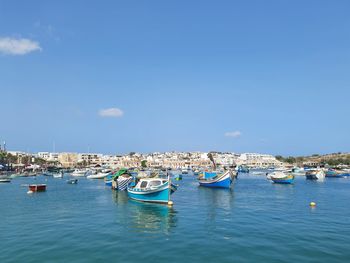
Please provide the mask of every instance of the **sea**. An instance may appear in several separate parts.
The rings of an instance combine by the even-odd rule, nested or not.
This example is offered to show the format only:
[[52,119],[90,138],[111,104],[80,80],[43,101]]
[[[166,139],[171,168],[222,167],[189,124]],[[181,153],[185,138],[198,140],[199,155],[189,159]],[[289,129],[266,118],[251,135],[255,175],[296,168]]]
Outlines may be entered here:
[[[150,204],[129,200],[126,192],[117,192],[105,186],[103,181],[80,178],[77,185],[67,184],[67,174],[63,179],[41,176],[26,178],[16,178],[7,184],[0,184],[0,262],[135,262],[139,263],[172,262],[343,262],[350,262],[350,178],[336,178],[326,179],[322,182],[305,180],[302,176],[296,178],[293,185],[284,185],[274,184],[263,176],[248,174],[240,174],[232,189],[212,189],[199,186],[193,174],[183,175],[183,180],[175,182],[179,185],[177,192],[172,195],[174,205]],[[27,194],[29,183],[47,183],[47,192]],[[316,202],[316,207],[310,207],[310,202]]]

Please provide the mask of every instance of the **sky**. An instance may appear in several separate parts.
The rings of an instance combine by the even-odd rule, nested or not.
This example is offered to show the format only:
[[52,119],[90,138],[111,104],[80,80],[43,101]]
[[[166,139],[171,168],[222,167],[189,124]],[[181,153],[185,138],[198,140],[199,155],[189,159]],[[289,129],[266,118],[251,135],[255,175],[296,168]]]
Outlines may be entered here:
[[316,0],[265,0],[226,0],[195,0],[53,1],[32,1],[0,0],[0,140],[6,140],[8,149],[35,152],[40,151],[117,153],[167,151],[210,151],[255,152],[286,155],[301,155],[350,151],[350,2],[345,0],[330,1]]

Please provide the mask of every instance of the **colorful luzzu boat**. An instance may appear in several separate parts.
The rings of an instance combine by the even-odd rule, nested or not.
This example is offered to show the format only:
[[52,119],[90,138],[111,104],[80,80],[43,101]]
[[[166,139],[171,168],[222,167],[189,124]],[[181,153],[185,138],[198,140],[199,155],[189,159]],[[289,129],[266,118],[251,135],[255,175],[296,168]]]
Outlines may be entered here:
[[345,174],[343,173],[339,170],[333,169],[329,169],[326,173],[326,177],[329,178],[341,178],[345,177]]
[[279,184],[292,184],[294,181],[294,175],[288,174],[283,173],[285,172],[275,172],[270,175],[270,178],[274,183]]
[[342,178],[350,175],[348,172],[342,170],[334,169],[329,169],[326,173],[326,177],[329,178]]
[[213,172],[204,172],[199,176],[198,181],[200,186],[208,187],[213,188],[230,188],[232,184],[234,177],[234,173],[233,175],[232,171],[229,170],[225,172],[220,174],[221,173]]
[[127,189],[128,195],[131,199],[144,202],[163,203],[169,203],[170,199],[170,195],[174,193],[178,187],[171,183],[169,179],[155,178],[143,178],[134,186],[129,186]]
[[111,173],[107,175],[104,179],[105,185],[108,186],[112,187],[112,186],[115,176],[116,175]]

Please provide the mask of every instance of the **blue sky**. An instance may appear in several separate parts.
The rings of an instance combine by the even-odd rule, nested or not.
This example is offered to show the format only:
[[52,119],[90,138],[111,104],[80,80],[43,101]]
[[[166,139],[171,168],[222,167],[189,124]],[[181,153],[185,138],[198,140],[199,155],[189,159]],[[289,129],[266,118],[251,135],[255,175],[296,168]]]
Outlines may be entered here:
[[10,150],[51,151],[55,141],[57,151],[124,153],[132,151],[207,151],[262,152],[274,154],[293,155],[347,151],[350,147],[350,105],[350,1],[219,1],[132,1],[0,1],[0,73],[1,109],[0,139],[6,140]]

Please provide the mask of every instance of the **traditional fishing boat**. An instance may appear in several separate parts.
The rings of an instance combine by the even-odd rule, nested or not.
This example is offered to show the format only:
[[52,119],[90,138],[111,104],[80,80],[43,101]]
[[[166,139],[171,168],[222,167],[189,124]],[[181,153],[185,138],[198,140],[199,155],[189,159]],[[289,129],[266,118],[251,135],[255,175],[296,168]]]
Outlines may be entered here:
[[113,187],[113,182],[115,182],[118,177],[123,174],[128,172],[128,170],[123,168],[118,171],[113,172],[109,173],[105,178],[104,176],[104,181],[106,186],[110,186]]
[[211,172],[203,172],[203,173],[199,175],[198,180],[200,186],[208,187],[213,188],[230,188],[232,184],[234,179],[234,175],[232,171],[230,170],[229,170],[223,173]]
[[325,177],[325,172],[321,169],[316,169],[312,170],[308,170],[305,174],[307,180],[318,180],[320,181],[324,179]]
[[219,172],[216,171],[216,167],[217,167],[214,159],[212,153],[208,153],[207,155],[210,160],[213,164],[213,172],[204,172],[197,177],[200,186],[208,187],[213,188],[230,188],[232,184],[234,179],[237,175],[237,173],[230,170]]
[[[112,183],[112,189],[119,190],[117,191],[122,191],[126,190],[129,184],[135,179],[137,175],[138,174],[133,172],[131,173],[128,169],[122,168],[124,169],[121,169],[117,172],[113,174]],[[135,175],[133,177],[132,173]]]
[[114,175],[110,173],[110,174],[105,177],[104,180],[106,186],[112,186],[113,181],[114,179]]
[[294,181],[294,175],[290,174],[287,174],[283,172],[275,172],[270,175],[270,179],[275,183],[280,184],[292,184]]
[[123,174],[118,177],[117,178],[112,185],[112,189],[113,188],[119,191],[123,191],[126,190],[130,183],[133,182],[134,178],[131,175],[127,174]]
[[163,203],[168,203],[170,200],[170,195],[174,193],[177,189],[177,186],[171,183],[170,179],[152,178],[144,178],[139,180],[139,182],[134,186],[129,186],[127,189],[128,195],[131,199],[144,202]]
[[336,169],[328,169],[325,176],[328,178],[342,178],[346,176],[345,173],[340,170]]
[[46,191],[46,184],[30,184],[29,186],[29,190],[33,192],[41,192]]

